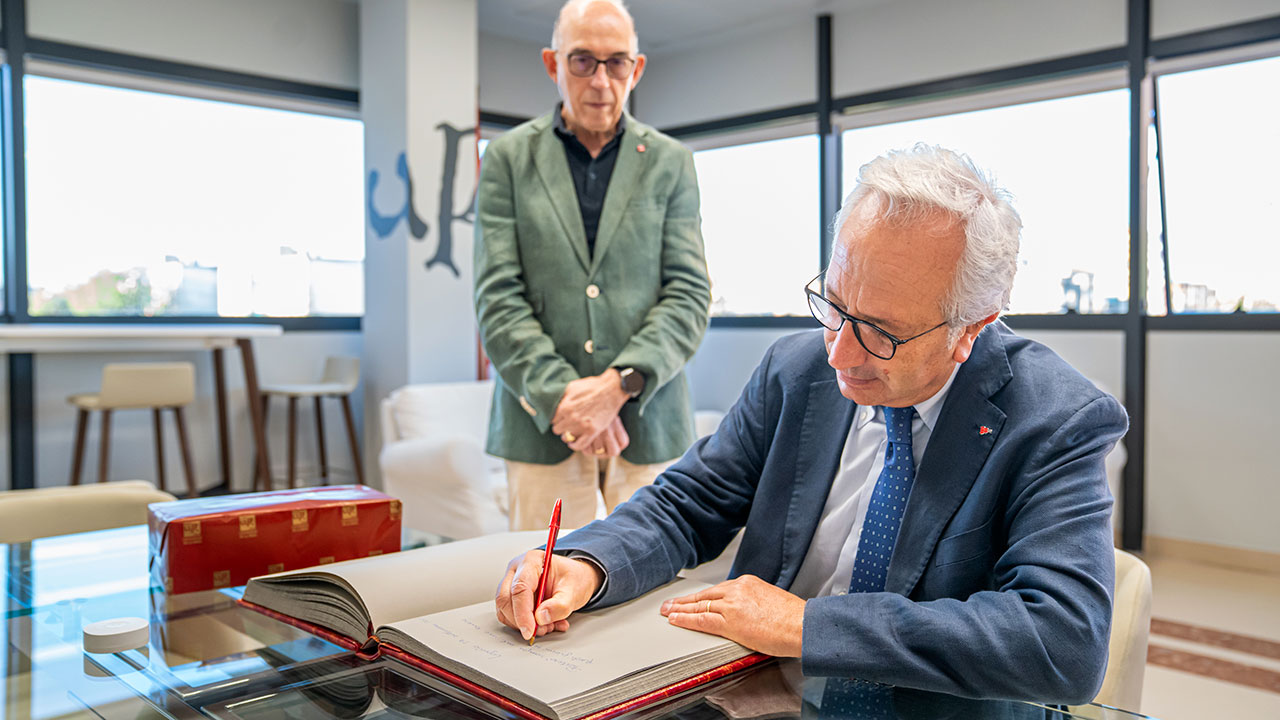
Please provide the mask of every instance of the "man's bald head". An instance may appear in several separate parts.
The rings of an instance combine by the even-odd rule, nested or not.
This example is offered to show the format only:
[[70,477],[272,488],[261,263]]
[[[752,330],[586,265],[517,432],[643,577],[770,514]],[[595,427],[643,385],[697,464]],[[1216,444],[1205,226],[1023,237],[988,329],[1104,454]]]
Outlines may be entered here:
[[630,51],[633,56],[638,53],[638,41],[633,18],[621,0],[567,0],[561,9],[553,27],[551,49],[559,51],[562,47],[562,28],[571,23],[590,21],[596,17],[605,17],[612,15],[622,20],[629,30],[631,41]]

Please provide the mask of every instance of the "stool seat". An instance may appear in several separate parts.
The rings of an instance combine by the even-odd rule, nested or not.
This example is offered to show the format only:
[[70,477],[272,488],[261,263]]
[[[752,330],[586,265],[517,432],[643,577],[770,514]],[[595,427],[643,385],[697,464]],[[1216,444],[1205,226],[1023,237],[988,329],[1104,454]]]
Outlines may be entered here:
[[265,394],[298,397],[327,396],[336,396],[349,395],[355,388],[339,382],[322,382],[309,384],[274,384],[261,386],[261,392]]

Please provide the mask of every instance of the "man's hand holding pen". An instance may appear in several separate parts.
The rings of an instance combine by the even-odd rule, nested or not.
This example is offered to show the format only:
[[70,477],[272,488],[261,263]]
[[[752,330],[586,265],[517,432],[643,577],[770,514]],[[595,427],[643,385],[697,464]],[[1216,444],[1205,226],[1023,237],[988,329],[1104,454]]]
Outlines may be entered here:
[[552,556],[545,588],[546,598],[535,609],[535,597],[543,568],[544,554],[542,550],[532,550],[512,560],[495,598],[498,619],[505,625],[518,630],[525,640],[554,631],[566,631],[569,627],[568,616],[586,604],[604,581],[601,573],[595,566],[587,562],[562,556]]

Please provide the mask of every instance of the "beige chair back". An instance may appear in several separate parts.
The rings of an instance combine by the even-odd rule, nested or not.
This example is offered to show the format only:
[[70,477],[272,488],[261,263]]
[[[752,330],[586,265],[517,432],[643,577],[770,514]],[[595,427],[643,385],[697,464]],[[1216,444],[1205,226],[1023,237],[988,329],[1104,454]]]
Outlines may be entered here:
[[1143,687],[1151,614],[1152,583],[1150,570],[1144,562],[1132,554],[1115,549],[1116,577],[1108,665],[1102,686],[1094,702],[1139,713]]
[[150,503],[174,501],[174,495],[157,490],[152,483],[144,481],[124,481],[100,484],[31,489],[0,492],[0,543],[26,542],[37,538],[106,529],[147,523],[147,507]]
[[351,394],[355,389],[359,380],[359,357],[330,356],[326,358],[322,379],[323,384],[332,384],[341,385],[344,389],[341,394]]
[[106,365],[103,370],[101,389],[99,393],[99,406],[103,409],[171,407],[188,405],[195,399],[194,364],[187,362],[168,363],[116,363]]

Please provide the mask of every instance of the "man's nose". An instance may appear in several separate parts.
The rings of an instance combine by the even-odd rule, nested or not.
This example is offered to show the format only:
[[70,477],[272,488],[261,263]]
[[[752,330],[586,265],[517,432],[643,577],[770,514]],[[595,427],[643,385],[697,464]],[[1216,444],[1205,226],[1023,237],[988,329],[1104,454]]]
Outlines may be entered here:
[[856,335],[853,323],[846,321],[837,333],[826,329],[829,365],[836,369],[846,369],[859,366],[865,363],[870,354],[863,348]]
[[603,63],[599,63],[596,67],[596,69],[592,76],[591,85],[596,88],[605,89],[609,87],[609,77],[607,73],[607,66]]

